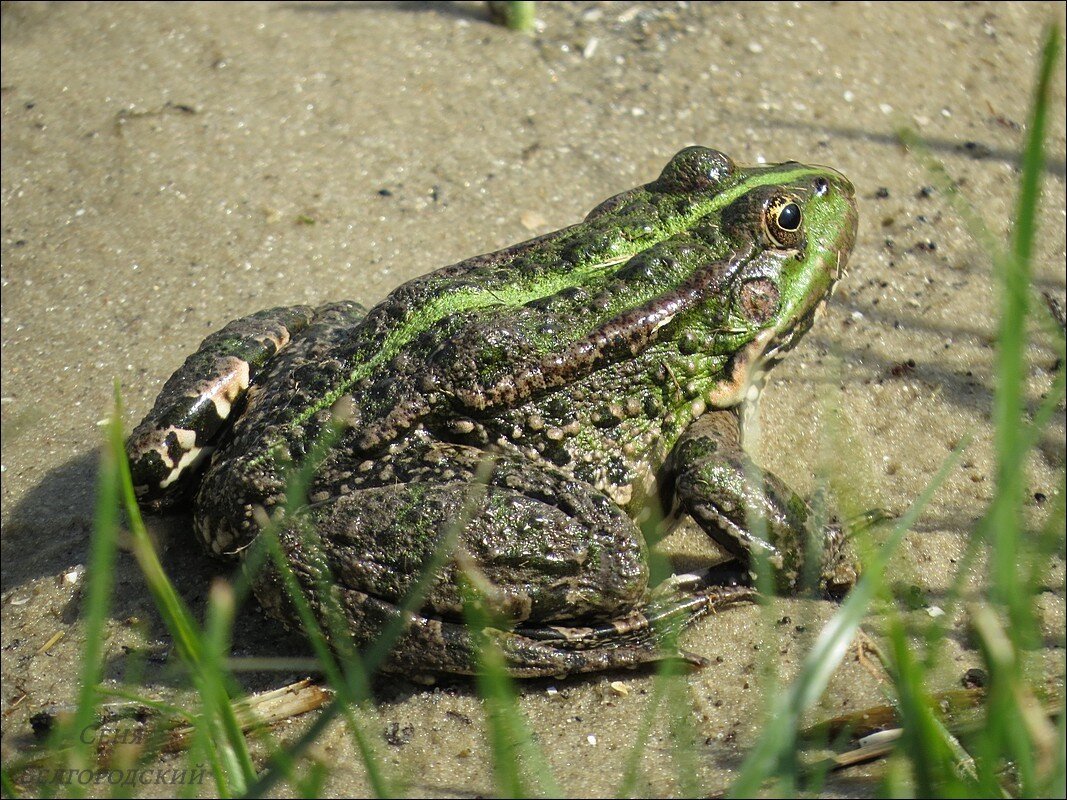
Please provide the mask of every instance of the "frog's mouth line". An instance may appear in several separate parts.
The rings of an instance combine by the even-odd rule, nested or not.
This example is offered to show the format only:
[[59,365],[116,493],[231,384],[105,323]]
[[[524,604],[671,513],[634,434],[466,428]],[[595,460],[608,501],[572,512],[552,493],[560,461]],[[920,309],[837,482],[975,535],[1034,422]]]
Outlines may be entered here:
[[755,361],[764,368],[768,368],[780,362],[785,355],[793,349],[823,314],[841,279],[847,275],[848,260],[839,254],[830,286],[820,299],[792,325],[772,338],[762,350],[755,354]]
[[733,362],[732,376],[725,390],[711,398],[711,403],[717,407],[729,407],[744,399],[755,399],[761,390],[768,370],[778,363],[795,347],[824,311],[828,303],[829,291],[816,305],[793,325],[780,335],[774,328],[764,329],[738,353]]
[[761,352],[755,354],[755,361],[764,368],[768,368],[780,362],[786,354],[793,350],[803,337],[823,314],[828,303],[829,294],[822,299],[806,314],[786,331],[778,336],[769,340]]

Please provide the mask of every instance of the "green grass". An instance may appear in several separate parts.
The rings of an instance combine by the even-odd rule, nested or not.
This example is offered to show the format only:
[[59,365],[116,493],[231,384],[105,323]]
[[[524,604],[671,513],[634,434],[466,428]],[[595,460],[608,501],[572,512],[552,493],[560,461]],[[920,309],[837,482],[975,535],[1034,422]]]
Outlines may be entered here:
[[490,2],[490,17],[512,30],[527,32],[533,31],[536,21],[536,3],[529,0],[502,0],[498,2]]
[[[1062,697],[1058,728],[1049,722],[1034,691],[1027,665],[1034,650],[1041,646],[1034,598],[1040,593],[1050,554],[1064,550],[1064,477],[1042,531],[1028,531],[1023,520],[1026,460],[1065,396],[1065,375],[1061,369],[1030,423],[1025,420],[1024,399],[1028,321],[1032,306],[1031,272],[1051,75],[1062,45],[1059,30],[1047,31],[1023,156],[1016,211],[1008,248],[999,247],[938,165],[931,162],[914,136],[905,133],[903,139],[918,148],[976,237],[993,256],[994,270],[1001,282],[995,413],[996,486],[994,496],[975,533],[946,602],[944,621],[931,620],[922,631],[891,602],[887,607],[887,666],[903,733],[883,788],[887,794],[930,796],[1062,796],[1064,784],[1064,730]],[[730,792],[734,796],[752,796],[773,782],[780,793],[790,794],[806,783],[795,756],[801,715],[813,708],[857,627],[878,598],[891,599],[892,588],[884,567],[925,504],[958,459],[966,441],[955,449],[931,484],[897,525],[874,559],[867,560],[863,578],[816,640],[796,680],[776,695],[765,732],[751,752]],[[965,603],[989,678],[984,722],[964,744],[944,726],[929,686],[955,604]],[[965,599],[964,583],[980,552],[988,554],[986,600]],[[1038,325],[1049,333],[1063,363],[1066,354],[1063,333],[1038,309]]]
[[[1062,698],[1058,698],[1058,723],[1050,722],[1034,676],[1035,652],[1042,646],[1035,599],[1046,581],[1050,555],[1064,555],[1066,479],[1062,473],[1044,525],[1028,530],[1023,514],[1027,458],[1065,399],[1065,369],[1059,369],[1051,389],[1028,421],[1024,404],[1028,334],[1035,327],[1056,346],[1062,363],[1067,362],[1064,334],[1033,299],[1031,276],[1050,80],[1062,48],[1060,31],[1049,30],[1042,55],[1022,162],[1014,220],[1008,247],[999,246],[938,164],[933,163],[912,135],[904,134],[988,253],[1001,284],[994,419],[996,478],[994,497],[976,529],[943,605],[948,613],[917,626],[905,598],[897,597],[887,568],[902,539],[959,460],[966,440],[946,459],[940,471],[865,561],[865,575],[816,637],[795,679],[785,687],[768,682],[767,723],[730,788],[730,796],[818,791],[825,774],[802,759],[801,723],[813,711],[860,625],[875,608],[884,616],[884,656],[891,682],[887,693],[899,716],[902,735],[883,776],[883,793],[926,796],[1064,796],[1066,724]],[[118,696],[133,700],[194,727],[186,763],[191,771],[204,764],[220,796],[259,796],[271,790],[307,796],[321,795],[330,768],[309,754],[334,720],[343,719],[374,795],[403,795],[406,786],[382,755],[375,733],[371,678],[402,631],[399,617],[365,653],[354,652],[325,570],[314,579],[321,613],[316,614],[286,560],[276,530],[269,529],[246,559],[246,577],[212,586],[202,625],[185,605],[156,556],[136,506],[122,442],[121,408],[116,390],[116,409],[102,454],[83,612],[85,638],[75,712],[58,724],[34,760],[3,765],[3,794],[17,797],[24,784],[36,794],[87,794],[94,784],[27,782],[25,770],[35,766],[42,775],[155,765],[162,739],[144,749],[135,761],[99,766],[93,744],[78,733],[95,724],[102,702]],[[248,574],[260,568],[274,568],[285,584],[334,699],[282,745],[266,731],[242,732],[242,691],[228,660],[235,610],[250,594]],[[102,686],[103,660],[122,512],[132,535],[133,551],[196,701],[193,708],[177,709],[140,696],[136,689]],[[473,684],[485,708],[484,728],[496,793],[502,796],[555,796],[561,793],[517,700],[517,692],[490,637],[482,637],[481,672]],[[638,795],[643,761],[657,717],[664,715],[681,794],[707,794],[697,779],[699,758],[686,679],[673,660],[659,666],[629,751],[619,755],[619,796]],[[938,712],[935,676],[949,622],[955,609],[964,608],[989,677],[981,721],[966,737],[956,735]],[[286,518],[297,519],[312,474],[335,440],[328,430],[304,464],[291,470]],[[464,513],[452,531],[446,533],[402,608],[418,608],[434,574],[450,556]],[[467,621],[474,632],[494,623],[480,599],[476,579],[468,586]],[[985,555],[987,596],[979,599],[965,591],[966,576]],[[138,787],[118,786],[111,792],[122,797]],[[176,790],[192,795],[200,787],[186,784]],[[664,647],[672,646],[675,632],[665,631]],[[266,755],[252,757],[257,741]]]

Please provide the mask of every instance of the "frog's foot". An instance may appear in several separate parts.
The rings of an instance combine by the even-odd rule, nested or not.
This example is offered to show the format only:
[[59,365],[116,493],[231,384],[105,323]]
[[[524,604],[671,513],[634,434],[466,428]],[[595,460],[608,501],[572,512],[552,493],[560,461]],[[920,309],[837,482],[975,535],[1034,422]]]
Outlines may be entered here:
[[858,580],[862,572],[860,563],[856,557],[853,541],[857,535],[863,535],[872,528],[896,518],[884,510],[876,507],[847,518],[844,522],[839,522],[835,516],[819,533],[822,549],[818,574],[811,574],[810,567],[802,584],[818,588],[827,597],[839,599],[849,592]]
[[668,601],[661,595],[645,608],[633,611],[627,616],[593,626],[576,627],[550,626],[533,629],[518,629],[516,633],[538,641],[564,643],[571,648],[580,649],[627,643],[644,644],[657,641],[674,634],[703,615],[743,602],[754,600],[758,593],[748,586],[715,586],[687,597]]

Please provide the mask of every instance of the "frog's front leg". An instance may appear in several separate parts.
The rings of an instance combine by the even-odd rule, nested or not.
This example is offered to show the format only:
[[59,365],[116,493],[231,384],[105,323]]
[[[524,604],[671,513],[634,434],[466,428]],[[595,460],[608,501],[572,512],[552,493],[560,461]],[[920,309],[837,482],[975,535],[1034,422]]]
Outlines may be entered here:
[[126,445],[134,484],[141,502],[157,509],[169,505],[186,491],[189,477],[209,453],[218,437],[232,423],[235,410],[251,384],[277,352],[312,321],[316,311],[306,305],[269,309],[231,322],[205,339],[199,347],[167,381],[150,412],[131,434]]
[[[704,414],[689,427],[675,446],[669,461],[677,501],[719,545],[747,565],[753,563],[755,551],[762,551],[775,569],[779,587],[791,591],[799,590],[803,581],[810,511],[808,505],[776,476],[754,468],[742,448],[739,420],[733,411],[715,411]],[[857,578],[857,565],[843,533],[837,526],[829,526],[822,533],[819,585],[827,593],[840,593],[850,588]],[[750,477],[762,475],[762,485],[753,485]]]

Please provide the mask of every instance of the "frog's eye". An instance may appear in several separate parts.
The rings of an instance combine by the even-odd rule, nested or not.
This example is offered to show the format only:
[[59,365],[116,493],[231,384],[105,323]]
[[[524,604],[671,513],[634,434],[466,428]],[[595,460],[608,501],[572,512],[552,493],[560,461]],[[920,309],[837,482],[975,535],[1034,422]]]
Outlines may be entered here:
[[801,214],[799,206],[795,203],[789,203],[780,209],[778,212],[777,222],[779,227],[788,231],[794,231],[800,226]]
[[801,238],[802,211],[800,206],[794,199],[787,197],[775,197],[767,205],[764,212],[764,227],[769,240],[778,247],[786,249],[794,249],[799,246]]

